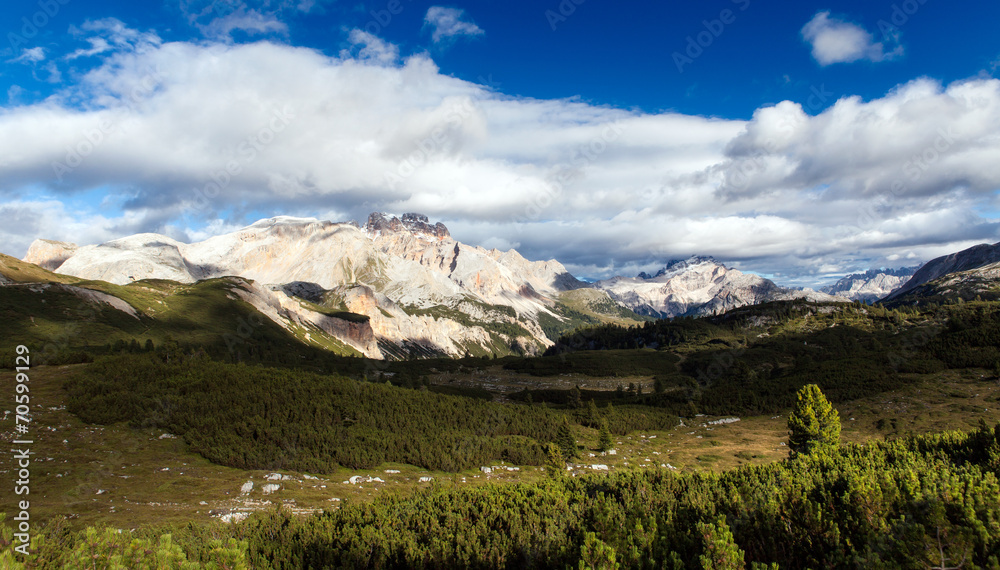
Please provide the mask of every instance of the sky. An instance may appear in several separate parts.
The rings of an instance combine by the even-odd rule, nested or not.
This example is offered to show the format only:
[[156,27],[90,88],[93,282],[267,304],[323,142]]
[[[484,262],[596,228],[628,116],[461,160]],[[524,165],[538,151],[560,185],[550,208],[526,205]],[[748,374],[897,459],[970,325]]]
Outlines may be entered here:
[[615,3],[604,0],[477,1],[454,4],[400,0],[346,3],[335,0],[175,0],[140,2],[101,0],[7,0],[0,10],[0,253],[21,257],[36,237],[87,244],[150,231],[188,242],[237,229],[262,218],[285,215],[364,222],[370,212],[418,212],[445,223],[460,242],[519,251],[530,259],[558,259],[575,275],[589,279],[654,271],[670,260],[703,254],[786,285],[815,287],[868,268],[910,266],[979,243],[1000,241],[1000,40],[1000,4],[963,0],[843,1],[826,4],[753,0]]

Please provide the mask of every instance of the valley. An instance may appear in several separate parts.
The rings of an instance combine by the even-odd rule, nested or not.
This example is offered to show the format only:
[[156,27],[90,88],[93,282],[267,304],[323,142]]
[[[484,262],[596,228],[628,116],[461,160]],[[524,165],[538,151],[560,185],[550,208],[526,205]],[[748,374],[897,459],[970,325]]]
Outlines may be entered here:
[[[540,466],[487,462],[494,468],[489,475],[476,468],[450,472],[424,469],[400,463],[382,463],[370,469],[338,469],[331,473],[257,469],[238,469],[218,465],[191,451],[182,439],[155,428],[137,429],[124,424],[98,425],[85,423],[66,410],[65,381],[86,365],[41,366],[33,371],[33,422],[37,433],[33,450],[40,459],[33,476],[34,516],[47,521],[66,517],[70,529],[100,524],[123,528],[176,524],[221,522],[224,515],[250,513],[282,506],[302,516],[336,508],[349,502],[368,501],[381,494],[408,494],[418,489],[475,486],[486,484],[537,482],[547,478]],[[598,473],[593,465],[606,465],[610,471],[637,469],[665,470],[680,473],[729,470],[745,464],[765,464],[787,458],[787,414],[739,417],[739,422],[710,424],[736,416],[697,416],[680,420],[684,424],[634,432],[616,438],[614,456],[596,451],[597,430],[577,425],[575,434],[582,456],[570,462],[572,477]],[[905,388],[885,393],[876,398],[843,402],[837,405],[843,420],[843,441],[856,443],[901,437],[907,434],[973,429],[982,419],[991,425],[1000,422],[1000,380],[984,369],[920,376]],[[524,386],[567,390],[576,385],[610,392],[621,381],[649,382],[648,378],[535,377],[493,370],[485,383],[472,374],[461,381],[446,373],[430,381],[487,389],[498,394],[519,390]],[[0,422],[4,440],[13,439],[13,415],[8,413]],[[0,376],[0,390],[12,390],[12,374]],[[0,505],[7,513],[14,509],[11,494]],[[280,489],[264,495],[262,488],[272,483]],[[247,481],[255,483],[250,493],[240,493]],[[275,472],[289,479],[268,480]],[[361,477],[362,483],[349,483],[352,477]]]

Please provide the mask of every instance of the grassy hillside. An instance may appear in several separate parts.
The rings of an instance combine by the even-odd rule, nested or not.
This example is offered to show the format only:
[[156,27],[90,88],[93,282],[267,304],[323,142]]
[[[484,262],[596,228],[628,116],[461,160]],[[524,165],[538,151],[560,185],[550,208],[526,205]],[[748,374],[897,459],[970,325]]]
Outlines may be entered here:
[[[124,286],[104,282],[67,278],[21,262],[11,262],[8,258],[4,271],[25,280],[21,283],[0,287],[0,314],[6,323],[0,337],[4,347],[27,343],[37,348],[35,357],[41,362],[78,362],[109,351],[121,344],[129,344],[197,348],[217,357],[237,361],[261,361],[298,363],[305,357],[327,368],[337,361],[334,355],[361,356],[358,351],[315,327],[283,329],[236,295],[237,290],[246,288],[248,282],[240,278],[220,278],[185,284],[162,280],[140,280]],[[119,308],[91,295],[91,291],[112,296],[128,304]],[[333,312],[332,316],[355,322],[362,320],[360,315]]]

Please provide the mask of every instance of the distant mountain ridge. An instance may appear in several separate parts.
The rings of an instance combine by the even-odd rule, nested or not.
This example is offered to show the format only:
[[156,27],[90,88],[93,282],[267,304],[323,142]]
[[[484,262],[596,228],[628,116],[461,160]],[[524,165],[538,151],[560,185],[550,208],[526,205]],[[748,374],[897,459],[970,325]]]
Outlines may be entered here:
[[[979,246],[934,260],[919,269],[872,270],[848,276],[821,291],[782,287],[763,277],[731,268],[708,256],[697,256],[671,261],[653,275],[644,272],[635,277],[615,277],[591,283],[576,279],[558,260],[530,261],[513,249],[504,252],[468,245],[454,239],[445,225],[413,212],[398,216],[375,212],[363,224],[281,216],[260,220],[239,230],[188,244],[155,233],[138,234],[91,246],[40,239],[32,243],[24,259],[51,283],[57,274],[121,285],[156,279],[187,284],[218,278],[227,278],[232,298],[242,300],[286,330],[317,346],[342,346],[371,358],[404,358],[414,355],[538,354],[551,344],[556,337],[578,326],[601,323],[638,324],[644,319],[712,315],[749,305],[795,299],[822,302],[872,301],[907,288],[913,292],[922,278],[938,279],[947,272],[1000,259],[1000,244]],[[994,270],[966,275],[947,287],[975,282],[976,291],[992,288]],[[0,285],[9,284],[10,274],[0,279]]]
[[824,302],[846,302],[848,299],[806,289],[800,290],[782,287],[763,277],[728,268],[711,257],[693,256],[687,259],[671,261],[653,276],[643,272],[634,278],[616,277],[594,283],[593,287],[607,291],[612,298],[639,314],[660,318],[668,318],[684,315],[696,316],[717,314],[739,307],[779,300],[802,299]]
[[917,270],[919,266],[894,269],[872,269],[862,273],[848,275],[840,279],[834,284],[820,288],[820,291],[833,295],[843,296],[852,300],[873,303],[885,297],[903,285]]
[[976,269],[993,263],[1000,262],[1000,242],[993,244],[980,244],[958,252],[936,258],[926,263],[904,284],[884,299],[890,301],[899,298],[920,286],[952,273]]

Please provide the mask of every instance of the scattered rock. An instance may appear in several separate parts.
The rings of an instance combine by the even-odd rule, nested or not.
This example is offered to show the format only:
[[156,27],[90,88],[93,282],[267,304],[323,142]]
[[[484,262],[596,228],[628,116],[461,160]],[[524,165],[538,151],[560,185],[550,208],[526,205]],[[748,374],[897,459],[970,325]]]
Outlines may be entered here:
[[232,512],[219,517],[222,522],[229,524],[233,523],[237,523],[245,519],[250,515],[246,512]]
[[247,494],[251,492],[253,488],[254,485],[252,481],[248,481],[241,486],[241,491],[240,489],[241,494]]
[[738,422],[741,420],[737,417],[730,417],[728,418],[722,418],[717,420],[706,422],[710,425],[723,425]]
[[431,482],[433,479],[433,477],[427,476],[423,476],[419,478],[419,482]]
[[609,469],[608,465],[602,464],[594,464],[590,466],[593,470],[597,470],[608,471]]
[[159,436],[159,439],[176,439],[177,437],[176,435],[168,433],[164,433]]
[[262,493],[266,495],[274,492],[280,489],[280,485],[274,484],[267,484],[262,487]]

